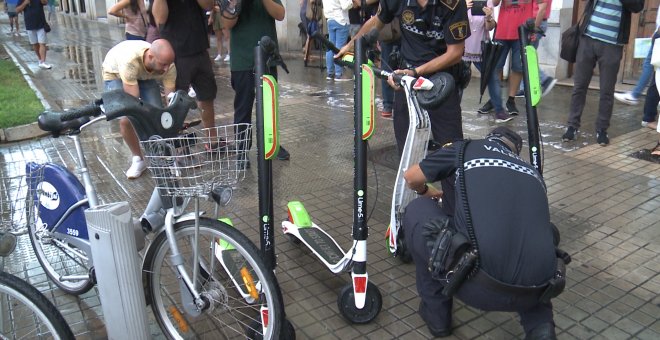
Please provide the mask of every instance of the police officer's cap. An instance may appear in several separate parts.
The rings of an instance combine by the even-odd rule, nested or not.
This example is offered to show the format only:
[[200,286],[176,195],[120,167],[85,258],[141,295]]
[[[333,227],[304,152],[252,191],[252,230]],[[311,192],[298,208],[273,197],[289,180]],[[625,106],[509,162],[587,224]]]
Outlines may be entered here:
[[494,137],[505,138],[509,141],[515,146],[515,150],[510,150],[515,152],[516,154],[520,154],[522,147],[523,143],[523,139],[519,134],[512,130],[507,127],[501,126],[492,130],[486,137]]
[[426,110],[438,108],[449,96],[454,93],[455,87],[455,82],[454,78],[451,74],[444,72],[439,72],[429,77],[428,79],[433,82],[433,89],[426,91],[417,91],[417,98],[420,106]]

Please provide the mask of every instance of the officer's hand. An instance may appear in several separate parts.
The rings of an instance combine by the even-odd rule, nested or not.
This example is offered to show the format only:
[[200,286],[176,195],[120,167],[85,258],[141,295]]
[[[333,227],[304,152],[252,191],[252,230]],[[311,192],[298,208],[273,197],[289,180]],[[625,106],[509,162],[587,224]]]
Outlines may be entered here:
[[[395,82],[392,75],[391,74],[388,78],[388,83],[390,86],[391,87],[396,90],[400,90],[401,88],[400,84]],[[396,69],[398,70],[394,70],[393,73],[400,74],[408,74],[408,72],[413,72],[409,70],[404,70]]]
[[430,185],[429,184],[429,188],[425,196],[428,196],[435,200],[438,200],[442,198],[444,193],[442,192],[444,191],[435,188],[434,186]]

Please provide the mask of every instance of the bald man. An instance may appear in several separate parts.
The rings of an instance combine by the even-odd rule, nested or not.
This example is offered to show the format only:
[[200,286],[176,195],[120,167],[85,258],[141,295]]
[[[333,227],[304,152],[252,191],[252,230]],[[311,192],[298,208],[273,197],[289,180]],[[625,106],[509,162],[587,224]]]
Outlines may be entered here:
[[[173,48],[167,40],[159,39],[151,43],[139,40],[124,41],[111,48],[107,54],[102,65],[104,83],[106,91],[121,89],[149,104],[160,107],[163,105],[157,79],[162,81],[166,95],[174,91],[176,79],[176,69],[174,65],[175,54]],[[132,164],[126,172],[127,178],[131,179],[138,178],[147,167],[139,143],[138,137],[129,119],[125,117],[120,119],[120,132],[132,155]]]

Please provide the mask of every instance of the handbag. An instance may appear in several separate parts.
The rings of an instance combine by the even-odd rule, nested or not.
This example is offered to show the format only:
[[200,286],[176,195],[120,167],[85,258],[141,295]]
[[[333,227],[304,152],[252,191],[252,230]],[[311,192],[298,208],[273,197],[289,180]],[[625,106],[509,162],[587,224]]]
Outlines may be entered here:
[[47,33],[51,32],[51,28],[49,24],[46,22],[45,21],[44,27],[44,31]]
[[573,63],[576,61],[577,52],[579,43],[580,33],[579,23],[572,26],[562,33],[561,40],[560,57],[568,62]]
[[399,18],[395,17],[390,23],[384,25],[384,26],[379,33],[378,40],[383,42],[388,43],[394,42],[400,40],[401,34],[400,29]]

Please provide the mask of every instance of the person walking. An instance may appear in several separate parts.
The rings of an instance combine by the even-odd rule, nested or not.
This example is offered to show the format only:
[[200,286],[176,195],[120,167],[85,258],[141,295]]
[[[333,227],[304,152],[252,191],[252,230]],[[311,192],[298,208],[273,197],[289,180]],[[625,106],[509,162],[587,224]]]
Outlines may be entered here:
[[24,13],[25,27],[27,31],[29,41],[33,48],[37,56],[39,62],[38,66],[43,69],[51,69],[52,65],[46,63],[46,58],[47,50],[46,46],[47,40],[47,34],[45,30],[46,24],[46,20],[43,7],[46,5],[48,0],[24,0],[16,7],[17,13]]
[[19,2],[19,0],[6,0],[5,4],[7,13],[8,14],[11,31],[13,33],[19,33],[20,30],[17,10],[17,6]]
[[576,61],[574,69],[574,86],[570,104],[566,131],[562,137],[563,142],[574,141],[577,137],[585,104],[588,87],[592,77],[594,68],[598,65],[600,78],[599,89],[599,103],[595,127],[597,143],[602,146],[608,145],[610,141],[607,132],[609,127],[613,109],[614,91],[621,59],[623,55],[623,46],[628,43],[631,23],[631,13],[640,12],[644,7],[644,0],[588,0],[585,10],[584,23],[580,27],[580,33]]
[[[349,34],[350,25],[348,11],[355,5],[353,3],[361,0],[323,0],[323,12],[324,16],[327,20],[328,39],[338,48],[342,48],[346,44]],[[353,79],[343,75],[343,67],[335,63],[334,54],[330,49],[326,53],[326,62],[327,80],[342,81],[349,81]]]
[[[213,10],[211,15],[209,18],[209,23],[213,28],[214,33],[216,40],[216,46],[217,54],[213,61],[217,62],[223,61],[228,63],[230,60],[230,52],[229,31],[223,27],[221,16],[221,12],[220,5],[217,0],[214,4]],[[227,52],[224,58],[222,54],[223,48],[227,50]]]
[[116,17],[123,18],[125,22],[125,36],[126,40],[144,40],[146,39],[148,24],[148,17],[146,8],[143,0],[120,0],[108,10],[108,14]]
[[[161,93],[157,81],[162,81],[166,97],[175,90],[176,68],[174,64],[175,56],[173,48],[167,40],[159,39],[151,43],[141,40],[126,40],[112,47],[106,55],[102,65],[102,73],[105,91],[122,89],[127,93],[153,106],[162,107]],[[148,168],[141,150],[138,137],[128,117],[121,117],[120,122],[120,133],[132,154],[131,165],[126,172],[127,179],[136,179]]]
[[[412,166],[403,174],[408,186],[420,195],[406,207],[402,223],[407,247],[410,251],[416,268],[416,287],[421,300],[418,311],[433,337],[446,337],[452,334],[452,308],[454,295],[469,306],[486,311],[518,312],[527,339],[556,339],[551,299],[560,294],[565,284],[565,260],[557,257],[558,232],[551,223],[545,183],[535,168],[521,159],[522,139],[518,134],[504,126],[495,129],[483,139],[459,141],[446,146],[429,155],[418,164]],[[446,195],[426,183],[455,177],[456,185],[455,199],[457,204],[452,218],[439,207],[437,199]]]

